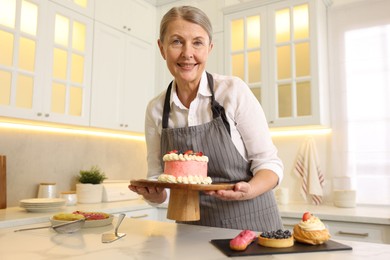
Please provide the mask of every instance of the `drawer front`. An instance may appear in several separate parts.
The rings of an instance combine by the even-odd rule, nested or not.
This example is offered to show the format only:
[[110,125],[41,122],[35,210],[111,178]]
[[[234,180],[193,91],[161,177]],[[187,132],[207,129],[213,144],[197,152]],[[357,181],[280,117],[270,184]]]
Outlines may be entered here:
[[176,222],[173,220],[171,220],[167,218],[167,208],[158,208],[158,220],[164,222]]
[[381,243],[385,243],[386,231],[382,225],[367,224],[357,223],[339,222],[331,221],[324,221],[325,224],[328,225],[330,233],[333,239],[338,239],[358,241],[369,242]]
[[126,212],[125,211],[126,217],[136,219],[142,219],[153,220],[157,220],[157,209],[154,208],[152,209],[138,210]]
[[[334,221],[330,221],[322,220],[329,230],[332,239],[348,240],[379,243],[383,243],[390,244],[390,227],[383,225],[356,223]],[[292,230],[295,224],[299,223],[302,219],[294,218],[282,218],[285,229]]]

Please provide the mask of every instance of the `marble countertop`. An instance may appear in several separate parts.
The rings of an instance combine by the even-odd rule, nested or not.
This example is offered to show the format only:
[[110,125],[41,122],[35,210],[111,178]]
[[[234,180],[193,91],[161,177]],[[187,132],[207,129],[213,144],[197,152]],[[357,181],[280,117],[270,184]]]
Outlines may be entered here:
[[[78,204],[74,206],[66,206],[62,208],[59,212],[71,212],[78,210],[83,211],[98,211],[107,213],[112,214],[118,213],[153,208],[148,203],[141,199],[137,199],[133,200],[130,200],[114,202],[108,202],[93,204]],[[18,207],[11,207],[0,210],[0,228],[16,226],[24,225],[47,222],[50,218],[50,217],[58,212],[27,212],[24,208]]]
[[[85,228],[73,234],[59,234],[51,229],[41,229],[18,232],[14,232],[14,227],[0,229],[1,260],[36,259],[78,259],[82,260],[111,259],[119,260],[140,259],[146,260],[153,259],[185,259],[189,260],[196,259],[215,260],[228,258],[222,252],[209,242],[213,239],[230,239],[238,234],[238,230],[205,227],[137,219],[125,218],[118,231],[128,235],[112,243],[101,243],[102,233],[113,232],[117,219],[111,225],[95,228]],[[283,259],[318,260],[347,260],[364,259],[377,260],[390,259],[390,245],[350,241],[337,241],[353,248],[353,250],[342,251],[320,252],[293,254],[275,254],[262,257],[262,259]],[[259,259],[259,256],[246,256],[244,257],[234,257],[234,259]],[[42,223],[22,227],[34,227],[42,225]]]
[[334,221],[338,221],[360,223],[375,224],[386,225],[390,225],[390,207],[382,206],[358,206],[354,208],[342,208],[336,207],[332,205],[322,205],[318,206],[305,204],[292,203],[287,205],[279,205],[280,215],[285,218],[301,218],[303,213],[307,211],[311,212],[319,217],[323,220]]
[[[304,212],[309,211],[324,220],[333,221],[341,221],[359,223],[386,225],[390,225],[390,207],[362,206],[358,206],[355,208],[339,208],[332,205],[319,205],[321,206],[297,203],[291,203],[287,205],[279,205],[280,214],[284,218],[301,218],[303,213]],[[115,202],[109,202],[94,204],[78,204],[74,206],[68,206],[63,208],[60,212],[71,212],[76,210],[89,211],[101,211],[112,214],[136,210],[149,209],[153,207],[140,198],[135,200],[131,200]],[[12,207],[0,210],[0,228],[39,223],[46,222],[55,212],[38,213],[28,212],[24,209],[19,207]],[[168,204],[163,204],[158,207],[166,208]]]

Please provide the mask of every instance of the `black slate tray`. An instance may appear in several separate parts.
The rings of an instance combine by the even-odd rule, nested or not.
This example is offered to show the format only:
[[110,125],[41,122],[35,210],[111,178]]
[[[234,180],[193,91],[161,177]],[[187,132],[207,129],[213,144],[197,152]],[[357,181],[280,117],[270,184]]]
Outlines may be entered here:
[[226,255],[230,257],[241,256],[265,255],[276,254],[306,253],[315,252],[331,251],[352,250],[352,247],[330,240],[326,241],[324,244],[318,245],[311,245],[295,242],[293,246],[288,248],[276,248],[264,247],[260,245],[255,241],[250,244],[245,251],[235,251],[230,249],[229,244],[231,239],[217,239],[209,241]]

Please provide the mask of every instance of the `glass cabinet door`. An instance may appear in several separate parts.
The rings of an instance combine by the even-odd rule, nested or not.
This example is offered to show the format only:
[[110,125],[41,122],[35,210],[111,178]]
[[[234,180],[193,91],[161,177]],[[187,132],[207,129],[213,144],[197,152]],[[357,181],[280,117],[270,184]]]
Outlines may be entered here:
[[268,119],[271,127],[288,126],[319,125],[325,125],[329,123],[328,119],[327,90],[328,86],[327,73],[327,47],[326,14],[329,3],[319,0],[288,0],[284,1],[268,1],[264,3],[259,2],[257,7],[253,7],[255,1],[228,9],[225,15],[225,40],[226,44],[225,53],[227,58],[225,64],[226,74],[237,76],[246,82],[260,102]]
[[89,112],[90,78],[92,54],[92,30],[93,24],[91,19],[49,1],[45,0],[0,0],[0,116],[12,117],[33,120],[38,120],[85,125],[89,123]]
[[303,4],[280,9],[274,12],[275,41],[273,46],[276,56],[276,71],[275,76],[277,103],[277,118],[283,118],[309,116],[312,114],[311,93],[312,86],[311,79],[310,47],[309,18],[309,12],[308,3]]
[[93,18],[94,14],[94,2],[97,0],[49,0],[51,1],[68,8],[75,11],[88,17]]
[[229,39],[227,39],[230,44],[229,51],[230,63],[228,75],[229,74],[239,77],[247,83],[260,102],[263,100],[263,85],[264,85],[262,68],[263,60],[263,53],[262,28],[263,20],[262,9],[259,9],[253,12],[237,15],[237,18],[232,18],[229,22]]
[[0,107],[6,107],[20,109],[32,109],[34,105],[33,94],[37,86],[36,60],[37,42],[37,34],[39,5],[31,1],[19,0],[0,0]]
[[54,20],[51,36],[51,58],[50,62],[51,72],[51,79],[46,90],[47,102],[44,109],[49,113],[50,117],[56,117],[58,118],[66,116],[71,121],[81,122],[83,117],[86,119],[89,115],[90,78],[89,73],[91,65],[92,25],[91,20],[84,17],[64,8],[52,4],[50,14],[50,19]]

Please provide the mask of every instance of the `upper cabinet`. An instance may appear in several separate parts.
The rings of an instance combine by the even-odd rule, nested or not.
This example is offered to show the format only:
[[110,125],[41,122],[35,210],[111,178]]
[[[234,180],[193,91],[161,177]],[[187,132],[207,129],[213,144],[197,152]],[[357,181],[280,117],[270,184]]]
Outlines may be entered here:
[[144,132],[144,121],[146,106],[154,94],[155,70],[156,28],[155,22],[156,8],[144,1],[137,1],[117,0],[113,1],[95,0],[95,6],[96,10],[95,17],[94,50],[92,81],[91,126],[119,130],[137,132]]
[[253,6],[248,9],[242,10],[228,9],[225,16],[225,22],[226,66],[227,73],[241,78],[247,83],[262,105],[269,121],[270,127],[311,125],[328,125],[328,108],[327,91],[328,77],[327,73],[326,4],[321,0],[290,0],[288,1],[278,1],[273,4]]
[[41,49],[39,38],[40,31],[38,30],[41,13],[43,8],[42,1],[28,1],[2,0],[0,3],[0,109],[1,115],[12,116],[18,117],[26,111],[31,113],[34,108],[36,109],[37,96],[42,90],[40,73],[37,64],[42,63],[39,53]]
[[94,14],[94,4],[95,0],[49,0],[51,1],[68,8],[81,14],[90,18],[93,18]]
[[140,132],[144,132],[144,116],[147,104],[154,92],[154,49],[151,44],[130,36],[103,24],[96,22],[95,26],[94,45],[93,79],[91,113],[91,126],[128,131]]
[[109,0],[111,1],[103,0],[94,0],[95,6],[95,20],[101,22],[125,33],[148,42],[156,43],[156,8],[152,5],[143,0]]
[[90,96],[91,82],[92,52],[93,21],[86,17],[70,10],[54,4],[49,4],[48,17],[49,21],[54,21],[47,29],[51,36],[47,50],[49,50],[47,62],[50,74],[46,83],[45,94],[49,101],[46,105],[45,111],[49,111],[51,117],[51,121],[68,123],[82,125],[89,125],[89,119]]
[[89,125],[89,107],[92,35],[92,20],[82,16],[77,13],[47,1],[29,0],[1,0],[0,5],[0,60],[0,109],[1,115],[18,118],[74,124]]

